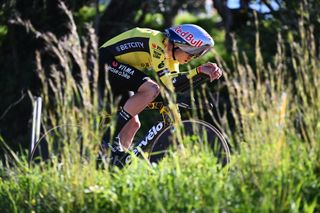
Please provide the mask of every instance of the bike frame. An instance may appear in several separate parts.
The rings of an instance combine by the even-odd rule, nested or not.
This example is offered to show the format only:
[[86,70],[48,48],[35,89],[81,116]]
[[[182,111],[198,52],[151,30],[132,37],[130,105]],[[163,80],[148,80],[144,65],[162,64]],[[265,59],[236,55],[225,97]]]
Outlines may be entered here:
[[[162,116],[162,120],[155,124],[148,130],[146,135],[139,140],[136,144],[132,150],[132,152],[135,156],[139,156],[142,152],[146,152],[147,150],[148,145],[153,144],[154,140],[156,137],[158,135],[173,123],[173,118],[170,111],[169,111],[168,107],[161,102],[152,102],[145,108],[147,109],[154,110],[158,110],[161,116]],[[125,163],[129,163],[131,159],[131,155],[129,155],[125,157]]]

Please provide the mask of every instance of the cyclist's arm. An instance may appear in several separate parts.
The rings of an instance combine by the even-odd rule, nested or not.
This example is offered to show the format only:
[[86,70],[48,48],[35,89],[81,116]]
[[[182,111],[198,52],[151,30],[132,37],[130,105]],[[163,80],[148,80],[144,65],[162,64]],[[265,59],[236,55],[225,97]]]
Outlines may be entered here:
[[157,74],[163,85],[171,91],[181,92],[190,89],[190,82],[196,82],[200,80],[199,77],[199,73],[196,68],[186,72],[171,71],[171,72],[166,68],[167,69],[159,70]]
[[184,72],[178,73],[178,76],[172,78],[172,81],[174,85],[175,91],[179,92],[186,89],[190,87],[190,83],[191,79],[195,77],[198,73],[196,68],[193,69],[187,72]]

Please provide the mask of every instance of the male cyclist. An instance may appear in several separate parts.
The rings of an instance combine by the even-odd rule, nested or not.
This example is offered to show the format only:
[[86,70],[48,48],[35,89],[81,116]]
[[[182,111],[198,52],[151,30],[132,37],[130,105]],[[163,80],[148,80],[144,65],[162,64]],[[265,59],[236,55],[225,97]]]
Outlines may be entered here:
[[[99,62],[100,72],[108,72],[107,74],[113,95],[116,97],[121,97],[120,108],[117,117],[115,132],[115,137],[111,147],[112,154],[116,156],[122,155],[129,148],[136,133],[140,127],[140,123],[138,115],[144,108],[158,96],[162,85],[172,92],[177,91],[184,85],[190,82],[190,79],[201,73],[208,75],[208,78],[212,81],[221,77],[222,73],[221,69],[215,64],[210,62],[193,69],[181,75],[176,75],[179,71],[179,64],[184,64],[195,58],[202,56],[210,50],[213,46],[214,42],[210,35],[203,29],[196,25],[188,24],[184,24],[166,29],[165,32],[142,28],[135,28],[125,32],[105,42],[100,49],[100,58]],[[159,77],[161,84],[149,77],[152,72]],[[108,144],[109,138],[104,137],[103,144]]]

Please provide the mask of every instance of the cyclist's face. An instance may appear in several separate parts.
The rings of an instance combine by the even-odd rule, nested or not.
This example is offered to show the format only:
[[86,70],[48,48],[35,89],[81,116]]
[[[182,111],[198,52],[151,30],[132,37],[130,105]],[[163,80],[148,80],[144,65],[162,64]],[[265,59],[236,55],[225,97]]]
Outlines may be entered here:
[[193,55],[191,55],[185,52],[178,48],[176,49],[175,50],[175,58],[180,64],[184,64],[189,62],[193,57]]

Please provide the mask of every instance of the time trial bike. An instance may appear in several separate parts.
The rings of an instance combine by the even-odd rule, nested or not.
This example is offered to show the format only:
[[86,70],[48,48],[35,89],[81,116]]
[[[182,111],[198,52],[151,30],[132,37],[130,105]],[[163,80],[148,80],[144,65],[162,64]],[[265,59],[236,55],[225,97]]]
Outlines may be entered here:
[[[160,119],[152,122],[151,126],[144,136],[135,138],[132,148],[123,157],[116,159],[112,159],[110,156],[110,150],[98,149],[97,167],[107,165],[117,165],[118,167],[122,167],[130,163],[133,156],[142,156],[147,159],[151,163],[157,163],[170,152],[171,148],[183,145],[182,141],[177,140],[177,133],[180,132],[184,139],[188,139],[198,144],[209,147],[211,150],[215,160],[225,166],[230,160],[230,150],[226,139],[218,129],[206,121],[194,119],[188,119],[182,120],[179,126],[175,125],[175,120],[171,109],[162,101],[150,103],[146,108],[146,110],[154,110],[159,111]],[[31,152],[29,158],[30,162],[49,159],[53,156],[59,156],[58,151],[55,151],[56,154],[50,153],[48,136],[51,134],[48,132],[37,141],[34,148]],[[54,136],[57,136],[69,134],[68,130],[78,128],[74,126],[63,125],[52,129],[49,131],[55,132]],[[68,143],[78,143],[79,152],[81,156],[85,155],[83,150],[84,150],[81,131],[76,131],[77,136]],[[189,104],[179,100],[176,105],[180,108],[191,110],[194,107],[200,107],[195,104]],[[55,145],[55,148],[65,146],[60,144],[61,145]]]
[[[97,167],[102,164],[110,164],[115,165],[121,168],[131,162],[132,156],[141,156],[142,154],[148,159],[150,163],[157,163],[168,153],[173,146],[179,147],[183,143],[176,138],[178,129],[181,130],[181,135],[185,138],[202,145],[210,147],[211,151],[218,163],[225,165],[230,161],[230,151],[228,143],[222,133],[215,127],[211,124],[203,120],[191,119],[182,120],[180,126],[180,127],[175,126],[174,121],[174,117],[168,106],[162,102],[151,102],[146,108],[146,110],[155,110],[159,111],[161,119],[154,122],[144,136],[136,139],[133,146],[128,153],[120,157],[116,156],[112,157],[110,149],[108,154],[105,149],[106,145],[99,151],[99,155],[97,161]],[[189,104],[182,102],[178,102],[177,104],[178,108],[193,109]]]

